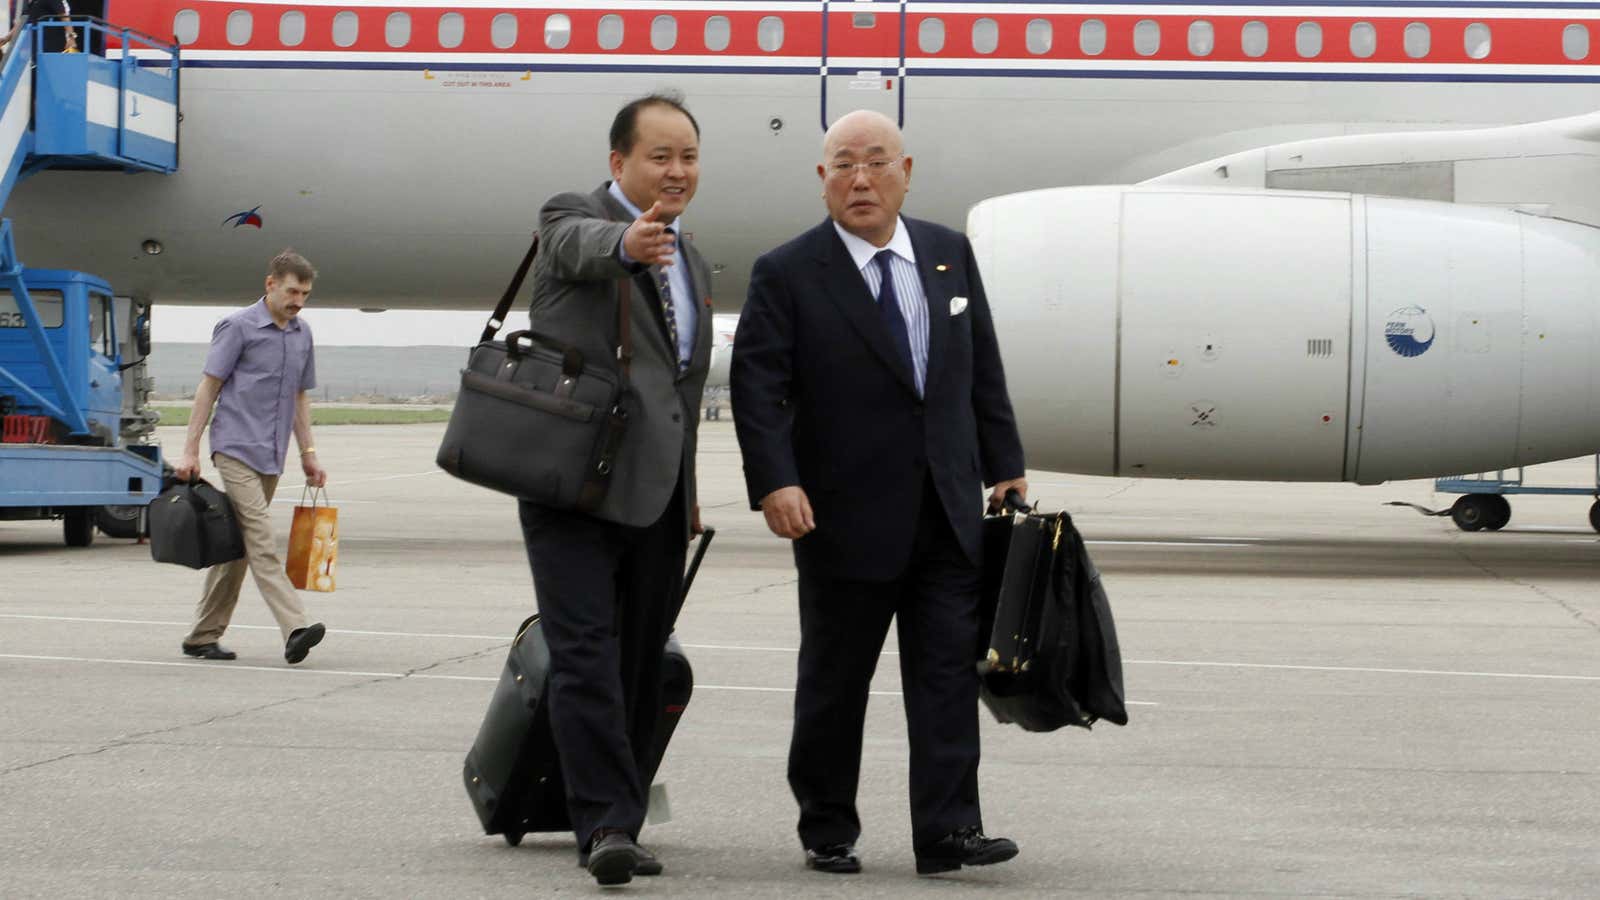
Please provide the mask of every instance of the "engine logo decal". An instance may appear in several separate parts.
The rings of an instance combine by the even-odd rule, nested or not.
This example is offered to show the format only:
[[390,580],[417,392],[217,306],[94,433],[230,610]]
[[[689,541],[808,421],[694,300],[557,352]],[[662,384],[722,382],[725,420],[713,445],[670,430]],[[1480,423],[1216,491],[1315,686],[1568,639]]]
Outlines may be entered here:
[[224,220],[222,224],[226,225],[232,222],[234,229],[248,224],[258,229],[263,227],[263,219],[258,213],[260,205],[250,210],[237,213]]
[[1385,327],[1385,338],[1388,345],[1396,354],[1408,358],[1420,356],[1430,348],[1435,338],[1434,322],[1425,309],[1417,306],[1409,306],[1397,309],[1388,315]]

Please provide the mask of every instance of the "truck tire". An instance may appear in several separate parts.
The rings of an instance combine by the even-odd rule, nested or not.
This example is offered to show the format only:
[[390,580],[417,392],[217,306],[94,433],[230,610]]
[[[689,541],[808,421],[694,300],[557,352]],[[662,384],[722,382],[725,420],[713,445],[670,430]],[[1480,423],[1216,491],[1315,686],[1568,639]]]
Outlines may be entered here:
[[109,505],[100,507],[96,511],[95,520],[99,531],[109,537],[120,539],[135,539],[148,535],[141,517],[147,507],[141,506]]
[[70,547],[87,547],[92,544],[94,535],[94,507],[74,507],[67,510],[63,519],[65,543]]

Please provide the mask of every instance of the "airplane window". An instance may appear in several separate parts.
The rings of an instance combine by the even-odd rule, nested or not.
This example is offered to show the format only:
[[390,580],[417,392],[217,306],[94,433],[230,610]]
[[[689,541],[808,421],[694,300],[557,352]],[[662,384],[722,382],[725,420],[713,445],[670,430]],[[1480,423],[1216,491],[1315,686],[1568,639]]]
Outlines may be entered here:
[[1241,34],[1241,43],[1244,54],[1251,58],[1259,58],[1267,52],[1269,36],[1267,26],[1259,21],[1250,21],[1243,26]]
[[1081,52],[1089,56],[1097,56],[1104,52],[1107,40],[1105,24],[1100,20],[1090,19],[1084,21],[1080,27],[1079,43]]
[[458,47],[464,39],[465,24],[464,19],[460,13],[450,12],[441,16],[438,25],[438,40],[441,46],[448,48]]
[[306,32],[306,22],[304,13],[299,11],[286,11],[280,18],[279,41],[285,46],[291,47],[300,45],[304,40]]
[[1421,59],[1429,54],[1431,42],[1431,33],[1427,24],[1414,22],[1407,25],[1403,33],[1403,47],[1407,56],[1414,59]]
[[551,49],[562,49],[569,45],[571,34],[571,21],[569,16],[560,13],[548,16],[545,23],[544,38],[546,46]]
[[386,18],[384,31],[386,44],[393,48],[405,47],[411,41],[411,18],[409,14],[404,12],[393,12]]
[[998,24],[995,19],[987,17],[981,17],[974,22],[972,30],[972,43],[974,51],[980,54],[989,54],[994,52],[998,45]]
[[1026,44],[1028,51],[1033,54],[1044,54],[1049,52],[1053,43],[1053,26],[1048,20],[1040,19],[1032,19],[1027,24],[1025,34]]
[[359,19],[356,13],[351,11],[341,11],[335,15],[332,28],[332,39],[336,46],[343,47],[350,47],[356,42],[359,32]]
[[1375,53],[1377,45],[1376,29],[1372,24],[1365,22],[1357,22],[1351,26],[1349,38],[1350,51],[1355,57],[1364,59],[1370,57]]
[[1146,19],[1138,22],[1134,29],[1134,49],[1140,56],[1151,56],[1160,50],[1160,27],[1158,22]]
[[623,41],[624,33],[624,22],[620,15],[608,14],[600,19],[598,27],[598,43],[602,49],[611,50],[618,48]]
[[1464,47],[1468,56],[1473,59],[1484,59],[1490,54],[1492,40],[1489,25],[1481,23],[1474,23],[1467,26],[1464,35]]
[[1564,28],[1562,38],[1563,54],[1570,60],[1582,60],[1588,58],[1590,47],[1590,38],[1587,26],[1580,24],[1569,24]]
[[226,23],[226,38],[229,44],[236,46],[243,46],[249,42],[253,28],[253,18],[251,12],[244,10],[236,10],[229,13]]
[[508,13],[503,13],[495,16],[491,21],[491,43],[498,49],[509,49],[516,43],[518,32],[518,22],[516,16]]
[[1321,25],[1315,22],[1302,22],[1296,27],[1295,41],[1297,54],[1302,58],[1314,58],[1322,52],[1323,44],[1323,37]]
[[704,39],[707,50],[714,52],[724,51],[729,45],[731,38],[731,27],[729,19],[724,16],[717,15],[709,18],[706,23]]
[[766,16],[759,20],[757,30],[757,38],[760,49],[766,52],[775,52],[781,48],[784,40],[784,24],[782,19],[776,16]]
[[922,53],[935,54],[941,52],[946,41],[945,26],[941,18],[929,17],[922,20],[919,25],[918,32],[918,46]]
[[866,13],[855,13],[852,18],[852,27],[859,29],[870,29],[876,27],[876,16],[872,13],[868,12]]
[[1209,56],[1213,51],[1215,46],[1214,29],[1210,21],[1198,20],[1191,23],[1188,30],[1188,49],[1191,55],[1198,57]]
[[196,11],[189,9],[179,10],[174,19],[173,31],[175,39],[181,44],[192,44],[197,40],[199,29],[199,15]]
[[670,15],[660,15],[653,18],[650,35],[652,48],[658,51],[666,51],[671,49],[675,46],[677,39],[677,25],[675,17]]

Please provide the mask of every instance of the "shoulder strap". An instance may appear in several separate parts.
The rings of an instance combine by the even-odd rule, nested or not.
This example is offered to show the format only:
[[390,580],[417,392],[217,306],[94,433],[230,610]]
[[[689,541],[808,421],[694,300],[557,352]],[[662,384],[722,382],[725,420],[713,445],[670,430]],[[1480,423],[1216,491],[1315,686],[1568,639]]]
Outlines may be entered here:
[[529,248],[512,279],[491,315],[480,337],[479,343],[489,342],[494,338],[504,323],[505,318],[516,296],[537,253],[539,241],[539,232],[535,231]]
[[[478,343],[485,343],[493,340],[501,328],[538,251],[539,234],[535,231],[529,248],[518,268],[487,322]],[[631,333],[631,277],[620,282],[618,315],[619,329],[619,343],[617,349],[617,357],[624,379],[631,378],[631,363],[633,356]]]

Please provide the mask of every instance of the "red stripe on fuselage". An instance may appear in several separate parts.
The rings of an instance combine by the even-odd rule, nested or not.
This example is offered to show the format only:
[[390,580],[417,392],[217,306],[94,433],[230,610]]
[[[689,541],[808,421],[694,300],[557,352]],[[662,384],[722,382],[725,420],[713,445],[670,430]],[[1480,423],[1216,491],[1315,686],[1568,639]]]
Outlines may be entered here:
[[[1590,65],[1600,59],[1600,21],[1562,17],[1557,9],[1548,17],[1485,18],[1429,16],[1430,9],[1385,9],[1383,16],[1354,17],[1330,8],[1328,16],[1124,15],[1006,13],[1003,6],[985,5],[957,14],[908,13],[905,25],[905,58],[914,62],[998,63],[1024,61],[1220,62],[1271,65],[1309,62],[1354,65]],[[199,13],[199,34],[185,50],[317,53],[426,54],[442,57],[458,54],[612,55],[633,57],[734,56],[789,60],[823,55],[821,12],[695,10],[518,8],[474,9],[393,6],[347,8],[280,3],[245,6],[223,0],[153,0],[147,3],[114,5],[115,22],[169,40],[180,9]],[[828,58],[899,58],[901,25],[897,6],[888,11],[864,10],[828,14]],[[1589,28],[1594,49],[1584,60],[1568,60],[1563,51],[1563,30],[1574,23]],[[1363,59],[1350,52],[1350,30],[1358,22],[1370,23],[1376,31],[1376,52]],[[555,50],[544,45],[546,19],[555,13],[568,16],[572,33],[567,46]],[[782,47],[769,53],[757,46],[758,23],[770,15],[784,21]],[[279,39],[280,17],[291,10],[305,15],[305,38],[298,46],[285,46]],[[1321,26],[1322,50],[1313,57],[1300,57],[1296,51],[1296,30],[1307,21]],[[396,11],[410,15],[410,41],[403,47],[390,47],[385,39],[385,19]],[[1491,50],[1482,60],[1469,57],[1465,44],[1465,29],[1478,22],[1490,28]],[[1149,56],[1135,52],[1134,27],[1146,19],[1160,25],[1160,48]],[[1188,51],[1188,28],[1198,20],[1212,25],[1214,48],[1207,56],[1195,56]],[[1429,53],[1414,59],[1404,52],[1404,31],[1412,22],[1429,26]],[[651,47],[651,23],[662,14],[676,19],[677,41],[669,50]],[[344,11],[358,15],[358,38],[347,48],[333,43],[333,18]],[[1079,31],[1091,19],[1105,25],[1106,45],[1103,52],[1092,56],[1081,51]],[[706,22],[715,15],[728,19],[732,39],[725,49],[713,51],[705,47]],[[501,14],[517,17],[517,36],[511,48],[496,48],[491,41],[492,21]],[[999,38],[994,52],[981,54],[973,46],[974,25],[983,18],[996,20]],[[1255,58],[1244,54],[1242,31],[1252,21],[1267,26],[1267,52]],[[925,19],[942,20],[945,42],[937,52],[923,53],[918,45],[920,26]],[[249,41],[237,46],[227,40],[227,16],[241,9],[252,13]],[[599,46],[599,22],[607,14],[621,17],[624,27],[622,44],[610,50]],[[463,17],[464,40],[452,49],[439,44],[440,19],[449,13]],[[1036,55],[1027,48],[1027,26],[1034,19],[1051,23],[1050,50]],[[872,11],[871,27],[855,27],[857,14]]]

